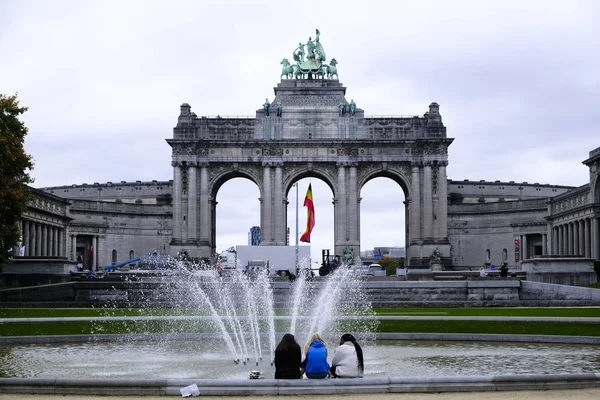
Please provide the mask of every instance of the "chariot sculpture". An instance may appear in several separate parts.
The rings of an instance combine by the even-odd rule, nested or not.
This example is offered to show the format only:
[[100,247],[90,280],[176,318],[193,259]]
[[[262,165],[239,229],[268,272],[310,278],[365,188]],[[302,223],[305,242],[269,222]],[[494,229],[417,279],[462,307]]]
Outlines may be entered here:
[[320,40],[320,31],[316,28],[316,35],[314,41],[310,36],[306,44],[300,42],[298,47],[293,51],[293,59],[296,64],[291,64],[289,60],[285,58],[281,61],[282,69],[281,78],[291,79],[292,78],[301,79],[312,78],[331,79],[338,78],[337,69],[337,60],[333,57],[329,64],[326,64],[326,54]]

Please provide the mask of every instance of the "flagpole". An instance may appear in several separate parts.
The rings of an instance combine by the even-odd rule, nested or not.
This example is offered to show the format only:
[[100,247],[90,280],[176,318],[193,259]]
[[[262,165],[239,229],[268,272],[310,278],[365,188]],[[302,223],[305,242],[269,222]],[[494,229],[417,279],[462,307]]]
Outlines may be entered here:
[[298,273],[299,265],[299,250],[298,245],[299,247],[298,226],[298,195],[298,182],[295,183],[296,191],[296,216],[295,243],[295,262],[296,270]]

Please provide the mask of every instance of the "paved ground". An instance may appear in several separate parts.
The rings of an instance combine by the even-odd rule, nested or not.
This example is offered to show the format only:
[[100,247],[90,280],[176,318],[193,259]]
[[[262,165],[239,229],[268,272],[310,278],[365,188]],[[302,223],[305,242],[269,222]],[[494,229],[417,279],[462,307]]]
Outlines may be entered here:
[[[452,393],[429,393],[407,394],[375,394],[353,395],[333,395],[327,396],[323,395],[291,396],[295,400],[313,400],[318,397],[328,400],[342,399],[347,400],[447,400],[451,399],[470,400],[503,400],[507,399],[516,400],[575,400],[600,399],[600,388],[593,389],[562,390],[540,391],[519,391]],[[23,400],[27,399],[44,400],[74,400],[78,399],[89,400],[163,400],[171,398],[177,398],[178,396],[98,396],[62,395],[32,395],[0,394],[0,400]],[[224,397],[202,396],[198,398],[217,400],[257,400],[282,399],[287,396],[238,396]]]

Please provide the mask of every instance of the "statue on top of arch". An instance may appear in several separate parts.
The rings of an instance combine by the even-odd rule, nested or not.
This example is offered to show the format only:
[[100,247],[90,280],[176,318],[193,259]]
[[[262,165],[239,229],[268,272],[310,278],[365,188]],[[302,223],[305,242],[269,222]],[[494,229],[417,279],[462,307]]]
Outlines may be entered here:
[[305,45],[301,41],[298,47],[294,50],[293,55],[294,64],[292,64],[285,58],[281,61],[282,69],[281,77],[301,79],[310,78],[333,79],[333,76],[338,77],[337,72],[337,62],[334,58],[330,60],[330,65],[325,64],[326,58],[326,54],[320,40],[320,31],[316,28],[316,35],[314,40],[310,36]]

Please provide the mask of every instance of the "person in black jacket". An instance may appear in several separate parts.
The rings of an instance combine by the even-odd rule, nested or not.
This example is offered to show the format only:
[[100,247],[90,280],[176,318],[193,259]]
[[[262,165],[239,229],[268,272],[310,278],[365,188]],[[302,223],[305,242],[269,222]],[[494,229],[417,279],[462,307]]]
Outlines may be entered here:
[[283,336],[281,341],[275,349],[275,357],[274,361],[275,367],[275,379],[301,379],[301,364],[302,352],[300,346],[295,340],[294,335],[288,333]]

